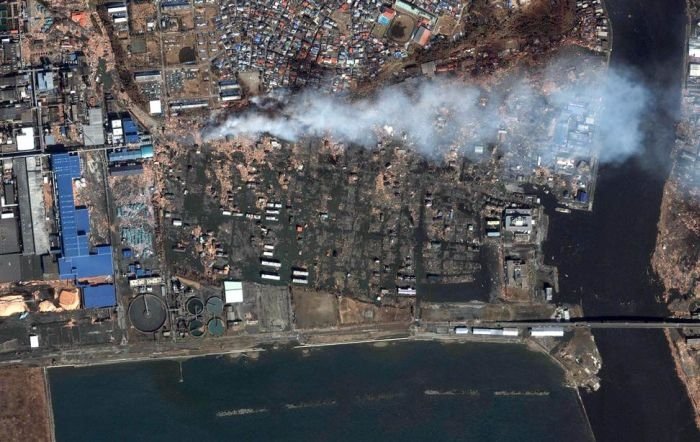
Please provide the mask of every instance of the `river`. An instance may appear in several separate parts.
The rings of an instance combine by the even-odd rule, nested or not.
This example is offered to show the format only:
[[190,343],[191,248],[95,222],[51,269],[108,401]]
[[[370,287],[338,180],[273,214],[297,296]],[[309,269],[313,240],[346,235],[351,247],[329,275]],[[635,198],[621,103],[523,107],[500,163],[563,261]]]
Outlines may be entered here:
[[[590,316],[607,315],[658,316],[667,314],[667,310],[658,300],[663,290],[651,275],[650,258],[654,248],[663,186],[669,170],[669,155],[674,142],[674,124],[679,110],[682,81],[686,17],[684,0],[645,1],[635,0],[606,0],[612,22],[614,39],[611,63],[612,68],[630,68],[636,71],[651,91],[652,102],[644,120],[646,139],[643,152],[639,157],[621,164],[607,165],[600,169],[593,214],[564,215],[552,212],[548,242],[545,248],[548,259],[560,267],[560,287],[566,301],[583,303],[585,314]],[[596,331],[595,336],[604,362],[601,388],[597,393],[584,394],[583,398],[597,441],[633,440],[637,441],[700,440],[700,434],[694,425],[692,408],[686,392],[676,374],[668,346],[661,331]]]

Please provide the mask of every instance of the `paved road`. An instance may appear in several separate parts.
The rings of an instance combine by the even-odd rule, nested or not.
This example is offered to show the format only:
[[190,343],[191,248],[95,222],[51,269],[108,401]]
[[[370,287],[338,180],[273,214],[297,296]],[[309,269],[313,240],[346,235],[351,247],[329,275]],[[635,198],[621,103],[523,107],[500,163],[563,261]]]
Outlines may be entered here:
[[566,329],[674,329],[687,328],[700,329],[700,320],[681,320],[673,318],[665,319],[591,319],[580,318],[569,321],[519,321],[481,322],[478,324],[469,324],[467,325],[482,327],[516,327],[520,328],[541,327],[562,327]]

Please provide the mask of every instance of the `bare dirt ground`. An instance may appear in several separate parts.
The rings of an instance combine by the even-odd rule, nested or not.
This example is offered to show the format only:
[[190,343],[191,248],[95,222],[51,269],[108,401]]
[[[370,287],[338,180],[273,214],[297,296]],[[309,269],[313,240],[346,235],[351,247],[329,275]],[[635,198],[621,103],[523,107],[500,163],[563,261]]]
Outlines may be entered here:
[[[664,190],[656,249],[653,256],[652,263],[654,269],[661,278],[667,291],[666,296],[668,302],[671,289],[694,298],[700,296],[700,284],[696,284],[700,277],[700,223],[697,216],[700,211],[696,198],[679,190],[673,180],[668,181]],[[679,307],[671,310],[681,310]]]
[[104,163],[106,159],[105,153],[100,151],[85,152],[83,177],[85,180],[85,184],[76,185],[75,192],[76,205],[84,205],[88,207],[90,219],[90,236],[91,244],[106,244],[110,242],[110,225],[107,214],[107,203],[105,185],[105,176]]
[[292,302],[295,315],[296,328],[303,329],[324,328],[348,325],[403,322],[408,323],[412,320],[412,307],[415,302],[411,299],[400,300],[394,304],[380,305],[356,300],[348,297],[338,296],[332,294],[304,289],[294,289],[292,293]]
[[366,323],[403,322],[410,322],[412,318],[409,300],[397,305],[383,305],[379,306],[373,303],[369,303],[346,297],[340,297],[339,302],[339,307],[340,321],[342,325]]
[[151,3],[139,3],[131,2],[129,5],[129,14],[131,29],[132,32],[136,34],[141,33],[145,33],[147,30],[147,21],[156,21],[157,15],[156,6]]
[[[693,309],[697,309],[697,300],[700,295],[700,261],[698,257],[700,253],[700,226],[697,215],[700,211],[693,198],[687,198],[670,178],[664,189],[658,232],[656,248],[652,258],[652,265],[665,287],[664,298],[673,314],[677,316],[688,317]],[[696,424],[700,429],[700,354],[685,343],[685,337],[677,333],[669,333],[667,330],[666,335],[679,377],[686,387],[695,411]]]
[[304,289],[294,289],[292,292],[292,303],[295,316],[295,326],[300,329],[325,328],[337,326],[339,322],[338,301],[336,296],[326,293],[312,291]]
[[52,440],[52,430],[50,422],[49,405],[43,370],[39,368],[11,367],[0,370],[0,395],[2,402],[0,409],[0,440],[7,442],[22,441],[31,441],[35,442]]
[[686,387],[692,404],[695,411],[695,418],[696,426],[700,427],[700,364],[698,364],[698,354],[697,350],[692,349],[683,341],[683,337],[666,329],[665,334],[669,344],[674,361],[677,374]]
[[[693,110],[685,108],[686,117],[677,127],[677,137],[673,168],[664,188],[656,246],[652,259],[653,269],[664,285],[664,300],[668,305],[670,311],[676,316],[686,318],[697,315],[700,305],[700,215],[700,184],[697,179],[696,166],[688,161],[688,157],[695,155],[699,129],[688,116],[693,114]],[[696,349],[686,343],[687,335],[673,331],[667,331],[666,335],[679,377],[685,385],[694,408],[697,424],[700,429],[700,355]],[[697,2],[689,2],[692,12]]]

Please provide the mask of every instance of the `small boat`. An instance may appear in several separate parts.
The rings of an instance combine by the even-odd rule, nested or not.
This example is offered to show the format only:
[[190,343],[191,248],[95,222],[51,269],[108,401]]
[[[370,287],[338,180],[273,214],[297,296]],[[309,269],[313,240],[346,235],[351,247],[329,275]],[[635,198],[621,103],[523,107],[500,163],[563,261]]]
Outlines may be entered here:
[[571,209],[564,207],[558,207],[554,209],[557,212],[564,213],[568,214],[571,213]]

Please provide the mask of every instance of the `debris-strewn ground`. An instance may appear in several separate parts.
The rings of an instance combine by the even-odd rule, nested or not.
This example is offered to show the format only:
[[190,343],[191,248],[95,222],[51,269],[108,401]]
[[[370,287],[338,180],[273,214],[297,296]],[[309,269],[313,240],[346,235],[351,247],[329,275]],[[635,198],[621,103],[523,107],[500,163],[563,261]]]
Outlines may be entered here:
[[0,370],[0,395],[2,403],[0,407],[0,440],[5,442],[24,441],[40,442],[52,440],[52,430],[50,422],[49,405],[43,371],[39,368],[13,367]]
[[[675,147],[673,151],[673,166],[663,194],[656,247],[652,259],[652,266],[664,286],[664,299],[675,316],[696,319],[700,317],[700,235],[700,170],[698,144],[700,137],[696,97],[699,86],[696,78],[688,77],[685,83],[682,120],[677,126]],[[696,423],[700,428],[700,355],[690,339],[700,337],[688,330],[680,332],[670,331],[666,333],[679,377],[685,384],[696,414]],[[690,17],[698,17],[698,0],[688,0]],[[699,29],[692,29],[690,40],[697,39]],[[691,55],[687,58],[689,63],[698,61]]]
[[[672,290],[679,293],[687,300],[700,296],[700,286],[697,282],[700,278],[700,211],[700,196],[689,189],[680,189],[676,180],[673,176],[665,186],[659,225],[659,234],[653,260],[653,265],[655,270],[661,278],[667,290],[667,301]],[[687,303],[682,306],[675,302],[673,310],[688,312]]]

